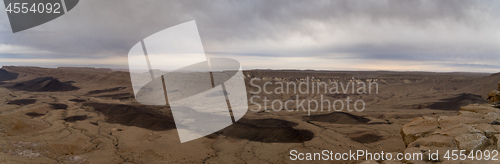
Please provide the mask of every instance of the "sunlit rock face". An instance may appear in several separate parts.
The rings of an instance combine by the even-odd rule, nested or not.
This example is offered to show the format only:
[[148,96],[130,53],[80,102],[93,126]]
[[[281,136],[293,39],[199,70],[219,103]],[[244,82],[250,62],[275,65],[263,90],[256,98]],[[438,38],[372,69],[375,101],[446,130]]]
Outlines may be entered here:
[[498,84],[498,90],[494,90],[489,93],[488,95],[488,99],[490,103],[495,103],[500,102],[500,81]]
[[[466,106],[461,107],[456,116],[447,116],[431,117],[427,116],[415,118],[414,120],[404,125],[401,129],[401,135],[407,147],[405,152],[422,152],[428,157],[430,153],[436,150],[465,150],[468,152],[479,150],[500,150],[499,142],[500,134],[500,109],[496,108],[496,105],[486,104],[471,104]],[[488,98],[490,102],[499,102],[499,90],[489,93]],[[435,162],[443,162],[444,157],[439,157],[440,161],[432,161]]]
[[500,134],[500,110],[488,104],[481,105],[473,104],[461,108],[456,116],[440,116],[436,118],[432,117],[419,117],[404,125],[401,130],[402,137],[407,147],[406,151],[410,152],[418,150],[423,152],[429,154],[429,150],[465,150],[469,152],[476,150],[499,150],[498,145]]

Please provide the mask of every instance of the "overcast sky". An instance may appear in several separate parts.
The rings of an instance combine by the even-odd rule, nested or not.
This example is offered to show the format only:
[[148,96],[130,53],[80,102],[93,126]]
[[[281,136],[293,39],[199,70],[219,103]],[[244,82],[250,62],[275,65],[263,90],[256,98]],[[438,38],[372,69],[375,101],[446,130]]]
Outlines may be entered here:
[[10,29],[9,21],[5,12],[0,12],[0,65],[23,65],[48,67],[67,66],[91,66],[117,68],[127,68],[127,54],[132,47],[143,38],[166,28],[192,20],[196,20],[206,55],[227,57],[239,60],[244,69],[310,69],[333,70],[372,70],[462,72],[500,72],[500,1],[477,1],[419,0],[329,1],[316,0],[288,1],[251,0],[245,1],[215,1],[113,0],[81,0],[75,8],[63,16],[37,27],[13,34]]

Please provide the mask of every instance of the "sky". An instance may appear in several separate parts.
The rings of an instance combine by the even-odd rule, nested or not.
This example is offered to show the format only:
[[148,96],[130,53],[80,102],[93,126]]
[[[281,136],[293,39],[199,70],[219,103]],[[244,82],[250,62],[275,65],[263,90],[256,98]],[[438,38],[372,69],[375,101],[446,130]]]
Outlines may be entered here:
[[332,0],[299,1],[289,0],[250,0],[242,1],[220,0],[209,1],[121,0],[81,0],[73,10],[54,20],[36,27],[13,34],[5,11],[0,11],[0,65],[15,65],[48,67],[71,66],[83,66],[128,69],[127,55],[130,49],[142,39],[164,29],[190,21],[195,20],[205,52],[209,57],[224,57],[236,59],[240,62],[243,69],[305,69],[328,70],[375,70],[453,72],[500,72],[500,1],[489,0],[374,0],[370,1]]

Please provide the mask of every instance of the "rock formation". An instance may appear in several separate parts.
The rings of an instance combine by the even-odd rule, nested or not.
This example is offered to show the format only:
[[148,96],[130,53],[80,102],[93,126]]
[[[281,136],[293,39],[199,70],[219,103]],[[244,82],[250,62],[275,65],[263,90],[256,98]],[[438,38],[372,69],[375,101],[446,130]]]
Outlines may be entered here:
[[51,92],[66,91],[70,91],[77,90],[80,88],[73,86],[72,86],[71,82],[62,82],[52,77],[45,77],[41,78],[38,78],[31,80],[23,82],[18,83],[9,88],[11,88],[16,90],[20,90],[34,92]]
[[[437,162],[453,162],[445,160],[444,155],[448,150],[466,150],[468,153],[475,150],[500,150],[500,109],[496,108],[490,104],[472,104],[460,108],[459,113],[455,116],[448,116],[430,117],[426,116],[416,118],[402,127],[401,132],[402,137],[407,147],[404,153],[413,153],[424,152],[424,161],[406,161],[404,162],[414,163]],[[425,161],[428,158],[429,152],[436,152],[438,149],[440,153],[439,161]],[[495,94],[490,93],[488,99],[492,102],[499,102],[500,91],[495,91]]]
[[461,108],[457,116],[442,116],[435,118],[426,116],[417,118],[402,127],[401,134],[405,143],[408,146],[404,153],[423,152],[428,155],[430,149],[433,152],[440,150],[441,157],[438,159],[444,159],[442,155],[448,150],[465,150],[469,152],[473,150],[500,150],[498,147],[500,138],[500,122],[498,122],[500,118],[500,110],[489,105],[481,105],[473,104]]
[[488,94],[488,99],[490,103],[496,103],[500,102],[500,81],[498,84],[498,90],[494,90]]
[[17,78],[19,74],[15,73],[12,73],[7,71],[3,69],[0,69],[0,81],[4,81],[13,80]]

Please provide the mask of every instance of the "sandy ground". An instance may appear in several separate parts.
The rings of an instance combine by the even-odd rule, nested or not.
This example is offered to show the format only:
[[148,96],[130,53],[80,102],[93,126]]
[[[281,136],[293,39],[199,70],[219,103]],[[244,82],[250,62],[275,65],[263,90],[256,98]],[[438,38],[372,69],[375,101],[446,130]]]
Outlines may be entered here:
[[[257,78],[263,79],[258,83],[284,81],[276,78],[284,78],[288,81],[309,77],[314,77],[322,81],[329,79],[347,81],[353,77],[363,80],[378,79],[380,93],[367,95],[329,95],[329,99],[342,98],[346,96],[361,98],[366,101],[366,110],[362,112],[346,112],[318,111],[308,115],[307,111],[298,110],[288,111],[273,111],[270,105],[255,112],[249,112],[237,123],[208,136],[184,143],[180,142],[170,109],[166,106],[148,106],[137,103],[134,99],[128,73],[104,69],[82,68],[62,68],[54,69],[27,67],[3,67],[0,72],[0,162],[5,163],[230,163],[290,163],[290,150],[296,150],[300,152],[321,152],[321,150],[331,150],[337,152],[347,152],[351,150],[367,150],[375,152],[401,152],[406,148],[400,133],[402,125],[420,116],[431,116],[456,115],[458,108],[463,105],[486,102],[485,97],[488,92],[496,88],[500,78],[499,74],[404,72],[344,72],[322,71],[280,71],[262,70],[246,71],[247,91],[256,90],[250,84],[250,79]],[[307,100],[320,98],[317,94],[292,94],[259,95],[284,100],[297,96]],[[357,163],[361,161],[336,161],[336,163]],[[257,109],[256,104],[250,104],[250,109]]]

